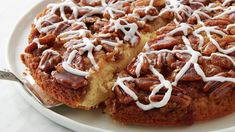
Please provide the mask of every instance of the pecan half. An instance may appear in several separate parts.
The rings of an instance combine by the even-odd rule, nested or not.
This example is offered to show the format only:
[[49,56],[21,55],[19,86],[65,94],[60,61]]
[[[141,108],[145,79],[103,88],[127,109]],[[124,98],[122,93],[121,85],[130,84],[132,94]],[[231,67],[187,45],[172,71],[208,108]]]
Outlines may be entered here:
[[210,42],[206,44],[205,44],[202,49],[202,53],[203,55],[207,55],[208,56],[217,51],[217,49],[215,45]]
[[156,33],[158,35],[166,34],[175,29],[176,28],[176,24],[172,22],[172,23],[169,24],[157,30]]
[[68,23],[64,22],[62,23],[60,23],[52,33],[53,35],[57,36],[58,35],[70,26]]
[[62,61],[62,58],[61,57],[50,52],[45,52],[47,53],[43,54],[39,64],[38,68],[46,72],[50,72],[51,70],[55,69],[55,66]]
[[96,16],[92,16],[90,17],[86,17],[81,21],[87,24],[92,24],[96,22],[96,21],[100,19],[100,18]]
[[[131,3],[133,4],[130,6],[134,7],[143,6],[148,6],[151,1],[152,0],[137,0]],[[153,6],[157,7],[162,5],[166,3],[165,2],[164,0],[157,0],[159,1],[154,1],[153,4]]]
[[222,72],[224,70],[222,68],[216,65],[210,64],[206,64],[208,63],[204,64],[203,65],[203,70],[206,76],[213,76],[217,74]]
[[142,77],[135,79],[135,83],[138,88],[142,90],[149,91],[151,91],[151,86],[156,85],[154,84],[159,84],[160,82],[158,79],[158,78],[151,76],[147,77]]
[[92,6],[92,7],[101,5],[101,0],[91,0],[93,1],[89,0],[80,0],[80,4],[84,6]]
[[[234,45],[228,45],[224,48],[227,49],[234,47]],[[235,57],[235,51],[229,54],[227,54],[233,57]]]
[[95,32],[100,32],[104,30],[103,28],[107,25],[108,25],[109,22],[107,20],[103,19],[99,20],[98,20],[94,23],[95,24],[91,26],[91,30]]
[[120,103],[124,104],[128,104],[133,101],[134,101],[133,98],[129,96],[125,93],[124,94],[124,90],[123,92],[117,85],[114,89],[114,91]]
[[[231,82],[223,82],[213,81],[209,81],[211,82],[207,82],[203,88],[203,91],[209,94],[210,98],[215,99],[217,99],[225,96],[229,94],[230,92],[231,94],[231,89],[232,91],[235,87],[235,83]],[[234,77],[234,72],[230,71],[231,72],[223,72],[216,75],[226,77],[230,76]]]
[[[128,65],[126,69],[128,73],[134,76],[136,76],[136,69],[135,62],[136,64],[136,59],[137,58],[133,59],[131,63]],[[149,64],[146,58],[144,58],[144,61],[141,68],[140,74],[143,75],[149,72]]]
[[178,41],[172,37],[161,37],[163,38],[159,39],[158,38],[154,40],[153,40],[149,43],[153,43],[151,44],[151,48],[155,49],[153,50],[167,49],[171,49],[176,45],[178,44]]
[[224,28],[231,23],[231,20],[224,18],[223,19],[221,18],[219,19],[210,19],[206,20],[205,25],[210,26],[218,26],[222,28]]
[[189,35],[189,40],[193,49],[196,50],[198,50],[199,40],[199,38],[193,35]]
[[186,53],[176,53],[175,55],[178,60],[183,61],[188,61],[191,57],[191,55]]
[[160,70],[160,72],[162,72],[166,71],[166,72],[171,69],[174,67],[172,67],[176,60],[175,56],[171,53],[161,53],[157,55],[156,62],[155,66],[154,66],[155,68]]
[[175,15],[174,12],[170,11],[167,11],[161,15],[161,17],[167,20],[172,20],[172,17],[173,19]]
[[39,38],[39,43],[42,45],[46,45],[50,47],[51,45],[52,47],[54,40],[55,42],[56,36],[52,34],[49,34],[45,36]]
[[29,54],[34,53],[32,52],[38,48],[38,47],[36,43],[34,42],[30,43],[25,49],[26,54],[27,53],[31,53]]
[[216,55],[217,54],[212,54],[211,57],[211,63],[218,66],[223,67],[221,68],[232,69],[233,68],[233,64],[228,58]]
[[234,22],[235,20],[235,13],[231,13],[229,16],[229,19]]
[[235,84],[231,82],[223,82],[225,83],[221,83],[220,85],[216,85],[218,86],[210,93],[209,97],[214,99],[218,99],[226,96],[230,94],[229,93],[231,94],[232,90],[235,89]]
[[[90,62],[88,58],[88,61],[87,58],[82,56],[78,54],[76,54],[76,55],[72,62],[71,66],[77,69],[84,71],[86,67],[85,66],[89,67],[90,66],[86,63],[85,62],[86,59],[88,63]],[[68,60],[69,56],[72,51],[73,50],[69,48],[64,54],[64,59],[63,57],[64,61]]]
[[[175,95],[171,95],[171,97],[168,103],[168,105],[174,103],[179,107],[181,108],[185,108],[189,106],[190,105],[192,101],[191,97],[190,97],[186,95],[181,95],[179,96]],[[154,95],[156,96],[152,96],[151,99],[153,102],[157,102],[161,101],[164,96],[165,95]],[[165,107],[167,107],[166,105]]]
[[51,25],[52,23],[56,23],[62,20],[61,19],[59,16],[55,15],[54,15],[46,21],[43,21],[42,23],[42,27],[45,27]]
[[186,95],[187,93],[188,92],[184,89],[180,87],[174,86],[173,85],[173,89],[172,94],[175,95]]
[[[79,24],[74,24],[72,25],[70,30],[73,30],[71,31],[75,30],[84,29],[85,27],[85,25]],[[67,30],[70,28],[66,29],[66,31],[69,31]]]
[[65,87],[76,90],[84,87],[88,86],[88,81],[83,77],[77,76],[72,74],[65,71],[53,71],[52,74],[53,77],[56,81],[58,83]]
[[208,92],[209,94],[211,92],[218,87],[221,83],[222,82],[211,81],[209,82],[207,82],[203,89],[204,92]]
[[[106,60],[109,62],[113,62],[121,59],[122,57],[122,55],[121,55],[119,50],[117,50],[111,51],[111,48],[110,51],[109,50],[106,54]],[[104,47],[102,48],[106,48],[107,51],[108,46],[107,45]]]
[[187,70],[187,71],[182,77],[180,80],[181,81],[195,81],[203,79],[201,77],[201,75],[200,77],[192,66]]
[[[177,86],[174,86],[172,87],[173,89],[171,94],[177,96],[183,95],[187,95],[187,91],[186,90],[182,88]],[[160,89],[159,94],[163,94],[168,91],[167,90],[167,89],[164,87]]]
[[134,13],[139,15],[141,18],[147,16],[147,15],[152,16],[157,16],[158,14],[158,10],[154,8],[152,8],[146,11],[144,9],[140,9],[136,8],[138,9],[134,9]]
[[[122,10],[123,11],[123,13],[121,12],[120,13],[114,13],[113,16],[110,16],[110,14],[109,11],[106,11],[103,13],[103,17],[107,19],[111,19],[112,18],[112,19],[117,19],[119,18],[125,16],[125,13],[124,13],[126,11]],[[112,18],[113,17],[113,18]]]
[[226,36],[217,40],[220,46],[223,47],[227,45],[235,43],[235,37],[231,36],[227,35],[229,36]]
[[228,30],[231,35],[235,35],[235,27],[231,27],[233,28],[229,28],[229,30]]

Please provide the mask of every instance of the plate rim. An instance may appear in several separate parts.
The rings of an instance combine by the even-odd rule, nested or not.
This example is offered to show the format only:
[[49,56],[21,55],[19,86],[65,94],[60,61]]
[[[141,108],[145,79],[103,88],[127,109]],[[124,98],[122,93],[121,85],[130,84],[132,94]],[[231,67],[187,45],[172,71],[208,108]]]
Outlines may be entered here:
[[[48,119],[64,127],[75,131],[79,129],[80,131],[83,130],[90,131],[95,132],[93,131],[101,132],[108,131],[106,130],[101,128],[95,127],[82,123],[75,121],[66,117],[51,110],[47,108],[46,108],[40,104],[25,91],[23,87],[24,86],[19,83],[16,85],[21,88],[18,88],[18,89],[21,95],[32,107],[42,115]],[[7,43],[4,50],[6,51],[5,54],[5,59],[6,65],[8,69],[9,70],[15,74],[14,70],[14,67],[10,61],[11,52],[10,51],[10,46],[12,45],[15,33],[16,34],[21,31],[17,31],[18,28],[21,23],[24,22],[25,19],[30,13],[32,11],[37,7],[44,3],[50,3],[50,1],[39,1],[35,4],[21,16],[18,20],[17,24],[15,24],[8,38],[7,39]]]

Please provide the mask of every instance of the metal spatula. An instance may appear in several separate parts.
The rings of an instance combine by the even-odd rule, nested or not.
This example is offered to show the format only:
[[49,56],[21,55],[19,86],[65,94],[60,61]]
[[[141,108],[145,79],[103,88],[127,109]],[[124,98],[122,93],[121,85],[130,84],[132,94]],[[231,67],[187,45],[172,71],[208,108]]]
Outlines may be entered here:
[[8,70],[0,70],[0,79],[14,81],[21,83],[26,92],[38,102],[42,105],[47,108],[52,108],[57,107],[63,104],[59,102],[49,96],[45,94],[42,90],[35,82],[31,76],[32,75],[26,74],[25,75],[22,80],[21,80],[14,75],[13,73]]

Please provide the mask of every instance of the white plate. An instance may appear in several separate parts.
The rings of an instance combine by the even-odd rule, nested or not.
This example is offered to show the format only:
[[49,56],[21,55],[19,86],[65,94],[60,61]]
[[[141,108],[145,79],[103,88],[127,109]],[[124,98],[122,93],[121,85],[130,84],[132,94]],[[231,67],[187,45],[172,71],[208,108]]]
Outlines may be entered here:
[[[174,130],[174,132],[195,131],[219,131],[217,130],[226,131],[235,131],[234,125],[235,123],[235,114],[230,115],[222,118],[207,122],[202,123],[198,123],[188,127],[152,127],[130,126],[124,126],[111,121],[110,117],[98,110],[92,111],[85,111],[77,109],[73,109],[65,107],[53,109],[51,110],[45,108],[38,103],[25,92],[21,85],[19,85],[20,92],[25,99],[36,109],[42,114],[50,119],[55,122],[63,126],[76,131],[133,131],[137,132],[142,131],[148,132],[155,131],[159,131],[163,132],[170,131]],[[55,1],[56,0],[45,0],[38,4],[33,8],[19,21],[14,30],[9,40],[7,52],[7,57],[8,63],[10,70],[14,73],[20,78],[22,73],[25,68],[21,61],[19,57],[21,53],[23,53],[25,47],[27,43],[27,36],[30,31],[30,26],[36,14],[37,14],[45,8],[48,3]]]

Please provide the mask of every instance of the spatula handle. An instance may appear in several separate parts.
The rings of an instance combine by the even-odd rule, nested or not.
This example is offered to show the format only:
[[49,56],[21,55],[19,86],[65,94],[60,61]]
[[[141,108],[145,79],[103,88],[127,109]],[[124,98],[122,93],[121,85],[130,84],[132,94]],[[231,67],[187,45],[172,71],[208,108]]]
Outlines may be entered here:
[[5,80],[16,81],[21,83],[22,84],[24,83],[19,79],[12,73],[8,70],[0,70],[0,79]]

